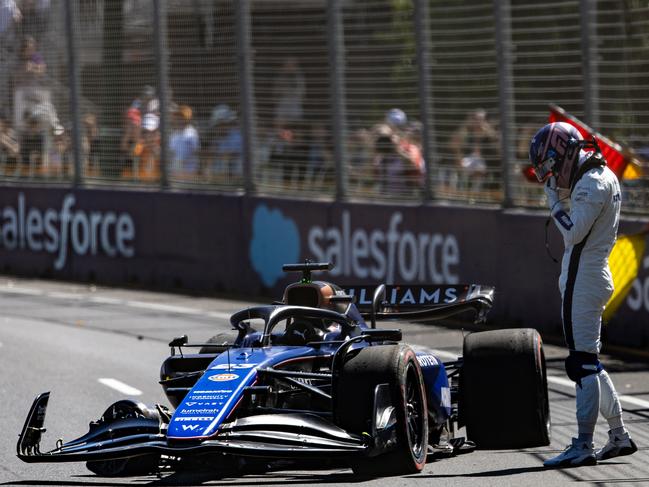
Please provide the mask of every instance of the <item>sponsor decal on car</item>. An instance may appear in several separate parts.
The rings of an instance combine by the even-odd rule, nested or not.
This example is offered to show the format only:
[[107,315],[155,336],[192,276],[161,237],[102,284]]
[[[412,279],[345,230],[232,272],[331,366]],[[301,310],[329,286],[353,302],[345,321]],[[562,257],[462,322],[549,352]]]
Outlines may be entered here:
[[182,415],[190,415],[213,414],[219,412],[220,410],[216,408],[202,408],[200,409],[184,409],[180,411],[181,416]]
[[182,427],[184,431],[185,431],[189,430],[194,431],[199,428],[203,429],[202,428],[200,425],[195,424],[189,425],[184,425],[183,423]]
[[211,421],[214,419],[214,415],[209,417],[176,417],[175,416],[174,421],[179,422],[187,422],[192,421],[196,422],[205,421]]
[[418,355],[417,357],[418,363],[419,361],[420,366],[424,367],[429,366],[437,366],[439,363],[437,359],[432,355]]
[[210,370],[233,369],[249,369],[253,368],[258,364],[239,363],[227,364],[223,363],[225,364],[217,364],[211,367],[210,366]]
[[212,400],[213,401],[224,400],[231,396],[223,394],[216,394],[214,395],[206,395],[190,396],[189,400],[190,399],[193,401],[208,401]]
[[218,382],[222,382],[235,380],[239,378],[239,375],[232,373],[226,373],[224,374],[218,374],[210,376],[207,378],[211,381]]
[[197,390],[191,391],[195,394],[230,394],[234,391],[232,390],[221,389],[219,390]]

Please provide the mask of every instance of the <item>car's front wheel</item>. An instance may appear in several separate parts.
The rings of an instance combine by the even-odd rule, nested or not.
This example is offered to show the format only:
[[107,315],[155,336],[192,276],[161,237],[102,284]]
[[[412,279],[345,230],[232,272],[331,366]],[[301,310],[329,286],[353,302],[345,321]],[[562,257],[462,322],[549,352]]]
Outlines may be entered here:
[[396,428],[396,442],[389,451],[374,457],[351,459],[350,464],[355,473],[364,476],[379,476],[402,475],[420,472],[426,464],[428,427],[426,394],[422,373],[414,351],[404,344],[371,346],[348,354],[336,383],[335,413],[336,421],[344,430],[361,435],[372,430],[376,386],[383,384],[387,385],[396,423],[392,427]]
[[[120,477],[146,475],[156,472],[159,468],[160,458],[160,454],[147,454],[139,456],[128,458],[108,460],[88,461],[85,466],[95,474],[102,477]],[[102,422],[110,422],[122,419],[135,418],[145,418],[153,420],[160,419],[157,411],[148,408],[142,404],[129,400],[123,400],[115,403],[106,410],[99,421]]]

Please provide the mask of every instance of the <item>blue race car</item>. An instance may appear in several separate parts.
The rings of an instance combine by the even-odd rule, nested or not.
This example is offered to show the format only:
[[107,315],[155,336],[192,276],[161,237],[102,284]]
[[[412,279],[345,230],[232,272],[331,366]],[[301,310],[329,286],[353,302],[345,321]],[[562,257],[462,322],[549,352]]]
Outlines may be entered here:
[[[160,382],[173,408],[122,400],[110,406],[83,437],[64,443],[60,439],[53,451],[41,452],[40,447],[49,392],[41,394],[34,401],[17,444],[18,457],[27,463],[85,461],[90,471],[103,476],[129,476],[199,466],[219,470],[235,467],[239,472],[288,460],[344,463],[363,476],[403,475],[422,471],[428,458],[467,452],[475,448],[524,448],[550,444],[550,419],[544,354],[540,335],[533,329],[507,329],[469,333],[464,340],[462,358],[444,363],[429,348],[401,343],[401,330],[375,327],[378,320],[439,321],[470,314],[473,321],[483,321],[493,302],[494,288],[477,285],[345,287],[311,279],[311,271],[332,269],[330,263],[285,264],[284,270],[302,272],[302,279],[286,288],[282,302],[243,309],[231,316],[232,331],[219,334],[203,344],[189,344],[186,335],[170,341],[171,354],[162,364]],[[460,426],[466,426],[468,440],[454,436]],[[200,349],[196,355],[182,352],[190,346]]]

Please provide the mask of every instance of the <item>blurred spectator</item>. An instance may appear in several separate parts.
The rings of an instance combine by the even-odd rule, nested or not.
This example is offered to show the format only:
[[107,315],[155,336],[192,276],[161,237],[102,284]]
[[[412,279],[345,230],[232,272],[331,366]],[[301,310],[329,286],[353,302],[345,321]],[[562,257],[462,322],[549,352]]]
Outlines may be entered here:
[[375,170],[380,182],[380,190],[384,196],[390,196],[401,195],[409,191],[409,183],[408,179],[409,167],[399,149],[394,137],[394,133],[389,125],[384,124],[375,128],[376,137],[375,140]]
[[120,142],[120,158],[119,169],[132,171],[133,159],[136,148],[143,138],[142,129],[142,122],[144,117],[148,114],[153,114],[159,117],[159,101],[156,95],[155,89],[149,85],[145,85],[142,90],[141,94],[134,99],[127,110],[124,122],[124,128]]
[[83,118],[82,152],[84,160],[83,164],[85,176],[90,177],[96,177],[100,176],[99,160],[101,151],[98,124],[96,115],[92,113],[87,113]]
[[192,123],[192,109],[186,105],[180,105],[173,114],[172,119],[172,124],[173,128],[170,137],[170,149],[171,165],[170,172],[177,176],[194,176],[198,173],[199,167],[199,161],[200,141],[198,132]]
[[398,141],[399,151],[409,163],[406,175],[410,178],[411,186],[421,188],[423,185],[426,168],[426,161],[424,160],[422,146],[422,133],[423,127],[421,122],[414,121],[407,125],[403,134]]
[[460,187],[469,186],[471,190],[479,191],[483,187],[488,171],[488,152],[493,152],[498,140],[498,133],[488,120],[484,109],[478,109],[468,114],[464,122],[453,134],[450,142],[455,158],[455,163],[459,169]]
[[209,152],[208,173],[218,176],[229,178],[233,176],[241,176],[242,172],[242,137],[236,113],[227,104],[222,104],[215,107],[212,112],[209,123],[211,143]]
[[20,157],[20,147],[17,135],[11,126],[9,119],[5,115],[0,115],[0,162],[1,174],[6,175],[14,175],[18,166],[18,161]]
[[278,130],[272,144],[269,165],[274,171],[281,175],[280,179],[284,186],[294,189],[303,181],[309,149],[307,143],[303,124],[299,122],[293,122],[286,127]]
[[393,133],[398,133],[403,131],[407,128],[408,124],[408,119],[406,113],[402,110],[398,108],[394,108],[387,111],[385,117],[385,125],[386,123]]
[[311,126],[308,141],[308,154],[306,183],[322,186],[325,182],[331,182],[334,171],[334,167],[333,156],[330,149],[331,145],[329,134],[326,128],[323,124],[315,124]]
[[272,96],[277,100],[274,112],[274,122],[275,128],[280,129],[284,128],[296,122],[300,122],[303,118],[303,104],[306,91],[306,85],[304,76],[301,70],[297,59],[291,56],[285,59],[274,81]]
[[150,182],[159,180],[160,174],[160,147],[159,116],[153,113],[147,113],[142,119],[140,138],[133,148],[131,167],[127,168],[124,173],[125,178],[146,182]]
[[14,74],[14,89],[29,87],[35,87],[42,86],[47,69],[46,64],[42,55],[37,49],[37,43],[34,37],[28,35],[23,38],[18,61]]
[[20,141],[20,162],[19,175],[26,176],[32,177],[36,174],[41,172],[45,142],[45,135],[40,124],[38,119],[30,114],[26,114],[24,118],[25,120],[24,128],[21,134]]
[[48,152],[47,168],[43,173],[58,178],[66,178],[71,177],[73,173],[73,169],[70,138],[66,132],[63,126],[59,125],[52,130],[52,143]]

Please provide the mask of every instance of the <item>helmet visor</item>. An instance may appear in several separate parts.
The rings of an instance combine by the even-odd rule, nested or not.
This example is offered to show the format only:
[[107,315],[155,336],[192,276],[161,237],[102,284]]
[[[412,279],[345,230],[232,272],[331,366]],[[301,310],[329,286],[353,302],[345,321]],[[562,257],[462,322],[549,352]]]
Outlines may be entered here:
[[536,177],[539,182],[544,182],[552,173],[553,168],[557,162],[555,158],[551,156],[539,164],[534,166],[533,170]]

